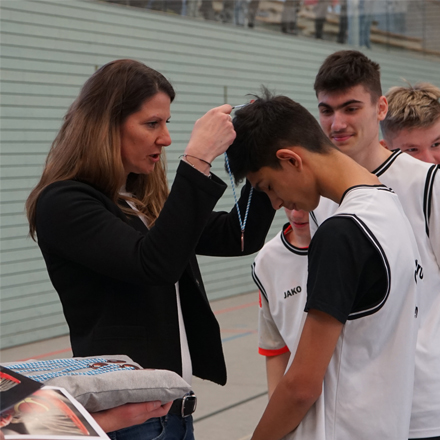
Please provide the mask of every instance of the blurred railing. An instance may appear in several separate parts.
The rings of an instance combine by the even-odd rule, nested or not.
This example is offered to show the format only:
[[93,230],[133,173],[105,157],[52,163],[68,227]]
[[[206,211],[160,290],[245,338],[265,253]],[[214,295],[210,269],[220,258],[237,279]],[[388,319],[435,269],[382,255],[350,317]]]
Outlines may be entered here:
[[250,28],[271,30],[275,32],[333,41],[360,47],[372,48],[380,46],[390,50],[410,50],[440,57],[440,0],[283,0],[104,0],[110,3],[117,3],[132,7],[136,7],[231,24]]

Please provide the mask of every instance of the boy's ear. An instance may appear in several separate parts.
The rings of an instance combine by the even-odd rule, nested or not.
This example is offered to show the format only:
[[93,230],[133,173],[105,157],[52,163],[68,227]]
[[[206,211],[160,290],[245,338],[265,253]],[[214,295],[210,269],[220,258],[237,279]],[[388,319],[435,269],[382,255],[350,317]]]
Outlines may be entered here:
[[378,101],[378,119],[379,121],[383,121],[385,118],[387,114],[388,110],[388,102],[385,96],[381,96]]
[[303,168],[302,167],[302,159],[300,155],[296,153],[293,149],[288,148],[284,148],[279,150],[278,150],[276,154],[277,158],[282,162],[284,161],[289,163],[299,169]]

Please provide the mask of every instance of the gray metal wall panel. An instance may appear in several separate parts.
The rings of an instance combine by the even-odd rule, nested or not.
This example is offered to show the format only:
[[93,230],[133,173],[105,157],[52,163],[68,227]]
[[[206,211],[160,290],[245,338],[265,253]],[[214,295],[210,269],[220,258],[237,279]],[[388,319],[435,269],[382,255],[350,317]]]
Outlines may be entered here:
[[[170,183],[181,154],[190,135],[193,122],[210,108],[223,103],[226,95],[229,103],[236,104],[244,102],[248,93],[257,93],[262,83],[281,94],[286,94],[301,102],[316,115],[316,102],[312,88],[314,76],[320,64],[327,55],[342,47],[335,44],[245,29],[103,3],[78,0],[1,0],[1,86],[2,100],[1,119],[2,139],[1,176],[1,348],[64,334],[67,330],[59,301],[48,279],[42,258],[36,245],[27,236],[27,223],[24,214],[24,201],[39,177],[48,150],[66,111],[84,82],[98,66],[117,58],[135,58],[162,72],[173,82],[178,94],[172,106],[172,122],[169,126],[174,144],[167,149]],[[255,289],[250,277],[250,267],[253,257],[224,259],[201,257],[200,262],[210,299],[251,291]],[[414,55],[375,51],[368,54],[382,65],[384,90],[395,84],[403,77],[410,81],[438,81],[439,62]],[[217,209],[229,209],[232,205],[232,195],[230,189],[218,204]],[[214,162],[213,170],[229,182],[224,172],[222,158]],[[280,212],[268,237],[273,236],[284,222],[284,215]]]

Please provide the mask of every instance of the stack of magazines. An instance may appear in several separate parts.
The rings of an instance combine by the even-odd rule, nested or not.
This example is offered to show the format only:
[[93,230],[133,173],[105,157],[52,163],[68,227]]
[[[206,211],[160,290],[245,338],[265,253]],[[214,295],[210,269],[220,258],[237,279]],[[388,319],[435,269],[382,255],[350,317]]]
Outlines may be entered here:
[[44,386],[40,383],[4,367],[0,366],[0,436],[6,440],[21,439],[46,440],[66,440],[73,439],[78,440],[83,437],[91,440],[96,439],[108,439],[108,437],[82,405],[63,388],[48,386]]

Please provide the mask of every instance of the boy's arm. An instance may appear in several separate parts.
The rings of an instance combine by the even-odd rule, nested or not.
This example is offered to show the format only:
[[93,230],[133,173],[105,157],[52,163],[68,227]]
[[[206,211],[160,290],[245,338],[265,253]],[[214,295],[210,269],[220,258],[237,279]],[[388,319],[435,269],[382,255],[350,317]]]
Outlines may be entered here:
[[260,421],[251,440],[279,440],[297,427],[308,411],[321,394],[324,376],[342,330],[343,324],[326,313],[311,308],[308,313],[297,351],[292,364],[276,388]]
[[266,356],[266,368],[268,388],[268,394],[270,399],[272,395],[278,384],[284,375],[290,356],[290,351],[274,356]]

